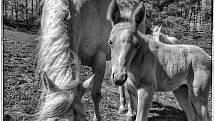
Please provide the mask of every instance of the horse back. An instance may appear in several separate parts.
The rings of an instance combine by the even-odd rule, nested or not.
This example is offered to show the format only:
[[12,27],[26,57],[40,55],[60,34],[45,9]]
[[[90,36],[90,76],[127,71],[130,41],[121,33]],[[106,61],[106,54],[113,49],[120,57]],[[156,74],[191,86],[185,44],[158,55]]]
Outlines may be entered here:
[[192,45],[168,45],[164,44],[157,50],[157,54],[158,64],[162,66],[169,76],[172,77],[178,74],[187,72],[189,71],[191,64],[193,69],[194,70],[203,66],[205,67],[203,68],[208,68],[208,70],[211,66],[211,59],[209,55],[202,49],[199,47]]
[[211,71],[211,58],[204,50],[199,47],[191,45],[165,45],[164,43],[164,46],[158,49],[157,52],[156,74],[158,89],[160,91],[172,90],[176,89],[179,85],[191,83],[193,82],[187,82],[194,78],[194,75],[196,71],[200,70],[205,73],[210,75]]

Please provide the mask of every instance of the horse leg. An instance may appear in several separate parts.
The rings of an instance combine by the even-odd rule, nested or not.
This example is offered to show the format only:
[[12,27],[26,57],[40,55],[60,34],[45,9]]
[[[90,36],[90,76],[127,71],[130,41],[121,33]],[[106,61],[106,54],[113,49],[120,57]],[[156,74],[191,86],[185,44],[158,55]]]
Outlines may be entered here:
[[91,94],[94,105],[94,114],[93,121],[101,121],[101,117],[99,111],[99,103],[101,99],[101,87],[105,72],[106,64],[106,54],[103,52],[97,52],[97,53],[94,59],[93,58],[92,70],[95,75],[93,79],[92,88]]
[[198,71],[194,72],[194,78],[193,85],[190,87],[189,92],[189,96],[191,100],[192,105],[194,110],[195,111],[197,120],[194,121],[209,121],[208,103],[208,98],[210,89],[211,81],[211,74],[206,72],[207,71],[200,70],[196,70]]
[[136,117],[136,115],[134,113],[134,104],[137,104],[137,101],[136,97],[138,96],[133,95],[129,90],[128,93],[129,96],[127,97],[128,101],[128,111],[126,115],[126,121],[134,121]]
[[186,114],[187,117],[189,121],[195,121],[195,114],[192,106],[191,103],[190,99],[188,97],[188,89],[187,85],[183,85],[181,86],[177,89],[173,91],[174,94],[180,105]]
[[[151,85],[146,84],[145,86],[145,83],[142,87],[137,90],[138,97],[137,112],[136,120],[134,121],[147,121],[147,120],[149,109],[151,106],[153,96],[154,92],[154,90],[153,85],[149,84]],[[153,80],[152,82],[154,82]]]
[[120,114],[122,114],[126,112],[126,105],[125,92],[124,86],[119,86],[120,102],[120,106],[118,112]]

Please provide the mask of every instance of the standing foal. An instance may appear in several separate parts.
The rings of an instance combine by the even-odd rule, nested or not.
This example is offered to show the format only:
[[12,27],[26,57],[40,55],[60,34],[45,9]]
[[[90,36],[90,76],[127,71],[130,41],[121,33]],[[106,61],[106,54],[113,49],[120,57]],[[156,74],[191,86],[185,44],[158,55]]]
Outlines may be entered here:
[[209,121],[208,104],[208,98],[211,82],[211,74],[212,70],[211,66],[212,62],[211,57],[202,49],[196,46],[190,45],[172,45],[164,44],[149,37],[139,32],[138,31],[138,25],[144,20],[145,14],[145,8],[142,2],[133,13],[132,18],[122,18],[118,6],[115,0],[113,0],[110,5],[107,15],[113,26],[112,30],[110,34],[109,41],[111,48],[112,79],[116,85],[124,85],[127,90],[129,95],[130,105],[131,105],[128,114],[127,120],[132,120],[133,114],[133,105],[137,110],[137,115],[135,121],[147,121],[148,112],[151,105],[152,99],[155,91],[173,91],[179,103],[184,110],[189,121]]

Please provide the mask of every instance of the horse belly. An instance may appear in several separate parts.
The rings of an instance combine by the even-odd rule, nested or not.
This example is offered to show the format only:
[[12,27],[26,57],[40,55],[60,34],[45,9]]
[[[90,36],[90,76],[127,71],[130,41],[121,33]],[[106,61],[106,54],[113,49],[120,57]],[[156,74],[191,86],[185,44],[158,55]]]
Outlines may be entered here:
[[164,92],[167,91],[172,91],[180,87],[181,85],[186,84],[187,84],[187,80],[186,79],[182,79],[178,78],[172,79],[168,78],[170,79],[166,79],[160,80],[158,78],[157,83],[157,87],[156,91]]

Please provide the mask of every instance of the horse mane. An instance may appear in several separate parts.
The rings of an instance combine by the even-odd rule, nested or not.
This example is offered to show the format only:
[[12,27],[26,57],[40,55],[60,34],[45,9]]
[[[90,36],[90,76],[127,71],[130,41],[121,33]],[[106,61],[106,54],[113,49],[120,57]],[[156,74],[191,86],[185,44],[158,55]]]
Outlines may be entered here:
[[[71,26],[69,25],[68,20],[70,15],[69,6],[69,0],[42,0],[41,3],[42,7],[45,11],[42,16],[41,21],[41,39],[38,45],[37,65],[37,69],[38,73],[42,72],[46,72],[49,78],[60,88],[64,87],[66,85],[74,83],[77,84],[80,84],[76,82],[79,81],[80,66],[80,62],[78,57],[71,49],[71,39],[69,35],[70,31],[69,31]],[[74,101],[69,99],[75,98],[76,91],[70,91],[71,95],[66,96],[58,94],[47,95],[47,91],[43,91],[45,97],[41,95],[41,100],[44,100],[40,106],[40,111],[38,112],[39,120],[44,120],[48,117],[58,116],[64,113],[66,108],[71,107]],[[81,0],[75,0],[78,1],[80,3]]]

